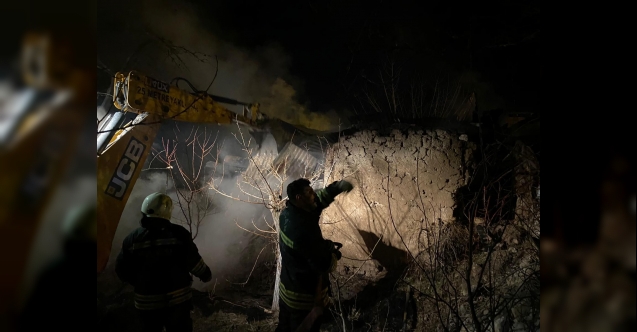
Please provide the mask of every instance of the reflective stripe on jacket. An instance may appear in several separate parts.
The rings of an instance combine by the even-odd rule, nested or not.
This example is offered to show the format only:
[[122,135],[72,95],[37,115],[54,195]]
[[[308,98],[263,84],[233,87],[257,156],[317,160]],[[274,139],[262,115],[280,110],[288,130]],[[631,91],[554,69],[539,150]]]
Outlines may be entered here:
[[140,310],[152,310],[159,309],[176,305],[184,302],[192,298],[192,294],[191,287],[189,286],[166,294],[156,295],[143,295],[135,293],[134,298],[135,307]]

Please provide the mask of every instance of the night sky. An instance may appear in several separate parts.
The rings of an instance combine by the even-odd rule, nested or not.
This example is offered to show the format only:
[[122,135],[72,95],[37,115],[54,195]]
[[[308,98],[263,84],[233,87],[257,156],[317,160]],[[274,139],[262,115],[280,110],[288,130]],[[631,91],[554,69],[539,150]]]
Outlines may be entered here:
[[[289,1],[273,2],[245,1],[188,1],[197,14],[201,26],[225,42],[257,54],[259,50],[270,45],[280,47],[289,58],[287,71],[303,84],[293,84],[300,103],[309,105],[314,113],[358,107],[364,91],[379,81],[379,71],[392,63],[400,70],[400,91],[407,91],[414,82],[422,83],[432,90],[436,83],[447,84],[461,82],[466,91],[476,93],[478,107],[483,111],[501,109],[510,112],[540,112],[538,89],[542,72],[540,57],[540,1],[484,1],[480,2],[446,1]],[[119,1],[98,3],[98,57],[115,71],[122,71],[122,61],[114,61],[112,55],[122,57],[122,47],[140,43],[143,38],[132,38],[141,31],[143,24],[140,12],[147,6],[175,6],[173,1],[159,0],[144,4],[139,1]],[[293,78],[283,77],[293,83]]]
[[540,1],[484,1],[478,2],[456,1],[290,1],[283,5],[273,6],[269,1],[206,1],[194,2],[203,15],[210,15],[211,19],[205,21],[213,32],[238,45],[255,48],[273,42],[279,43],[292,58],[291,73],[305,79],[305,97],[321,110],[340,105],[346,107],[352,103],[352,98],[364,83],[364,77],[372,77],[390,54],[404,69],[403,73],[424,73],[425,77],[450,75],[455,78],[470,71],[477,72],[483,81],[490,85],[495,94],[503,99],[505,103],[492,103],[483,99],[486,108],[503,108],[508,111],[540,112],[538,92],[542,70],[540,59]]

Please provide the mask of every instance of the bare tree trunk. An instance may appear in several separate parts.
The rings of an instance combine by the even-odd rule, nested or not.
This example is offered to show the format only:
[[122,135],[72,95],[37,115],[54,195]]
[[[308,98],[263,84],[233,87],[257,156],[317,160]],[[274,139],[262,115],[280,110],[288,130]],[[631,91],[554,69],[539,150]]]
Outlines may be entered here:
[[272,305],[271,309],[274,313],[279,310],[279,288],[281,271],[282,263],[282,258],[279,245],[279,231],[280,233],[279,225],[279,221],[278,223],[280,212],[276,211],[272,211],[273,222],[275,226],[276,232],[276,246],[275,250],[276,256],[276,264],[275,283],[274,288]]
[[281,261],[282,258],[281,253],[278,246],[276,248],[276,257],[277,255],[276,265],[275,284],[273,296],[273,300],[271,309],[273,312],[279,310],[279,288],[282,262]]

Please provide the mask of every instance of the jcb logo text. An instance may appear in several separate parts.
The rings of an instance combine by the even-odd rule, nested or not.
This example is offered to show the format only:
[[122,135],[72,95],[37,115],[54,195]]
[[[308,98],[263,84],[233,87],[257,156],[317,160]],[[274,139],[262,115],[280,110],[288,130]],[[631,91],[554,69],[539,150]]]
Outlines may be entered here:
[[129,184],[136,169],[139,165],[140,159],[146,147],[143,143],[132,137],[112,177],[106,190],[106,194],[120,200],[122,200],[128,188]]

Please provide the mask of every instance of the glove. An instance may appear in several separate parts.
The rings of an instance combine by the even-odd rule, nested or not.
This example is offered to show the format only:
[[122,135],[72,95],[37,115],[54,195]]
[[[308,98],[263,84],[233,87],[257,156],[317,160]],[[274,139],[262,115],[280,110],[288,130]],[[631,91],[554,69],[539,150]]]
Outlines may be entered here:
[[325,240],[326,242],[326,246],[328,251],[334,254],[337,258],[337,260],[340,260],[342,256],[341,252],[339,251],[342,246],[344,246],[340,243],[331,241],[332,240]]
[[334,242],[330,240],[323,240],[325,241],[325,245],[328,251],[331,252],[336,251],[334,250],[339,250],[344,246],[342,244],[338,242]]
[[337,182],[337,187],[340,192],[350,192],[354,187],[350,182],[343,180]]

